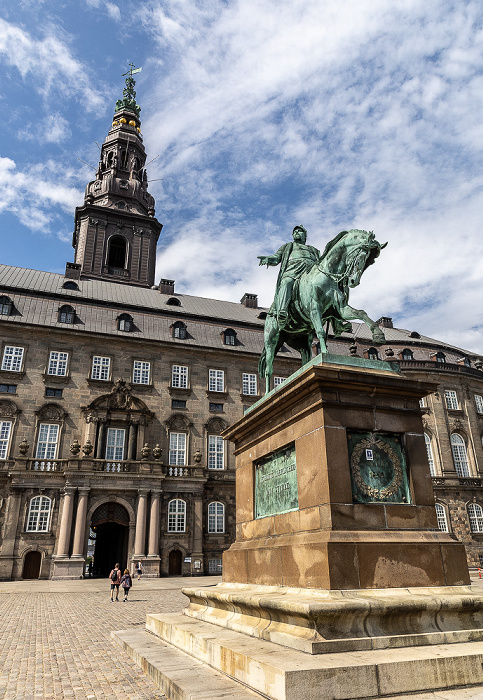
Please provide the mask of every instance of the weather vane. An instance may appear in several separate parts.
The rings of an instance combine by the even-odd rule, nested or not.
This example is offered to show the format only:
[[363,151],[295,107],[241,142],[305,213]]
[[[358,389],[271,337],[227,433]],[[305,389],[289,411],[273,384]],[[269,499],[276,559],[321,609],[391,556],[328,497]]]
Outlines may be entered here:
[[131,62],[129,63],[130,69],[126,73],[122,74],[122,78],[128,75],[132,78],[133,75],[142,71],[142,67],[136,68],[135,68],[133,63]]
[[133,75],[141,72],[142,68],[135,68],[133,63],[129,62],[130,69],[121,76],[126,78],[125,79],[126,86],[123,90],[123,99],[116,101],[116,111],[125,108],[132,110],[139,118],[141,109],[136,102],[135,82]]

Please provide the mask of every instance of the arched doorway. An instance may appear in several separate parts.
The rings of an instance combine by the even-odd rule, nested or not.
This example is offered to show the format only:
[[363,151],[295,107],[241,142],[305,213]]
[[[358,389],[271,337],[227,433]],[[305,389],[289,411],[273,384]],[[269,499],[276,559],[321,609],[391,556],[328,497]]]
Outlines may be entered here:
[[37,551],[30,551],[25,555],[23,570],[22,575],[22,579],[38,579],[40,575],[41,562],[42,558],[41,552]]
[[122,570],[127,566],[129,522],[129,514],[123,506],[115,502],[109,502],[101,505],[94,511],[91,521],[91,534],[95,541],[92,568],[93,575],[97,577],[107,577],[115,563],[119,563]]
[[168,574],[174,576],[181,575],[182,571],[182,552],[179,550],[173,550],[169,553],[168,564]]

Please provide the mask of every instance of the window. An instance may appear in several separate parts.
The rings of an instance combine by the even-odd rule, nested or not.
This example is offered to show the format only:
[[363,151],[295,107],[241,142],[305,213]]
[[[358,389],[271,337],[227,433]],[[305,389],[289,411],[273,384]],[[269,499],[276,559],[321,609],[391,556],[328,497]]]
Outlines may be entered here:
[[128,314],[121,314],[118,318],[118,331],[131,332],[133,329],[133,318]]
[[248,373],[242,373],[242,393],[246,395],[257,395],[257,378],[256,374]]
[[120,268],[124,268],[126,258],[127,242],[125,238],[121,236],[112,236],[109,241],[109,247],[107,263],[108,267]]
[[283,383],[286,379],[285,377],[275,376],[274,376],[273,380],[273,384],[274,388],[275,388]]
[[471,531],[477,533],[483,532],[483,509],[479,504],[471,503],[467,505],[467,509],[469,518]]
[[224,441],[222,437],[217,435],[208,435],[208,469],[224,469]]
[[452,390],[445,390],[445,399],[448,410],[459,410],[458,400],[456,391]]
[[409,349],[404,349],[402,352],[401,356],[403,360],[412,360],[414,359],[413,352]]
[[186,433],[182,433],[170,432],[169,451],[169,465],[185,466],[186,462]]
[[223,533],[225,530],[225,508],[223,503],[219,502],[213,502],[208,505],[208,533]]
[[223,573],[222,572],[222,560],[221,558],[217,558],[215,559],[209,559],[208,564],[208,570],[209,574],[213,574],[214,575]]
[[185,532],[186,526],[186,502],[180,499],[174,499],[168,503],[168,532]]
[[449,532],[448,524],[446,514],[445,508],[440,504],[436,503],[435,505],[436,511],[438,528],[444,532]]
[[17,385],[13,384],[0,384],[0,393],[10,393],[14,394],[16,393]]
[[446,357],[444,353],[442,352],[437,352],[435,356],[437,362],[444,363],[446,362]]
[[8,371],[19,372],[22,370],[22,366],[24,354],[24,347],[5,346],[4,351],[1,369],[4,371]]
[[172,373],[171,386],[174,388],[179,388],[184,389],[188,388],[188,367],[186,366],[172,365]]
[[110,377],[110,358],[106,357],[98,356],[94,356],[92,364],[91,378],[104,381],[108,381]]
[[171,404],[172,409],[186,409],[187,407],[187,401],[185,400],[172,399]]
[[7,459],[9,443],[10,433],[11,435],[12,421],[0,421],[0,459]]
[[172,327],[173,338],[180,339],[186,339],[187,337],[187,329],[186,325],[182,322],[176,322]]
[[172,297],[166,301],[167,306],[168,305],[177,306],[181,306],[181,302],[178,298]]
[[378,360],[379,358],[379,353],[376,348],[372,347],[368,349],[367,354],[368,359],[373,360]]
[[478,414],[483,414],[483,397],[480,395],[475,395],[475,401],[476,409]]
[[74,290],[78,291],[79,288],[78,287],[77,283],[73,281],[67,281],[63,283],[62,287],[65,289]]
[[469,367],[471,367],[471,362],[469,358],[464,356],[463,361],[464,366]]
[[133,383],[137,384],[150,385],[150,366],[152,364],[148,361],[141,361],[135,360],[133,363]]
[[229,345],[234,346],[236,345],[236,339],[237,335],[235,331],[233,329],[229,328],[223,332],[223,341],[225,345]]
[[37,496],[31,499],[27,521],[27,531],[32,532],[46,532],[48,531],[51,508],[52,503],[51,499],[45,496]]
[[58,315],[58,322],[68,324],[73,324],[75,319],[75,311],[72,306],[66,305],[60,307]]
[[67,367],[69,354],[67,352],[51,351],[50,353],[47,374],[57,376],[67,376]]
[[106,455],[105,458],[107,460],[120,461],[124,459],[125,429],[108,428],[107,433]]
[[209,405],[209,411],[214,412],[222,412],[224,408],[224,404],[222,403],[216,403],[210,402]]
[[426,447],[429,466],[431,475],[434,476],[436,475],[434,461],[432,450],[431,441],[430,436],[425,433],[424,435]]
[[5,296],[0,296],[0,315],[5,315],[7,316],[11,314],[12,308],[12,302],[9,297]]
[[39,429],[38,439],[36,453],[36,458],[41,459],[56,459],[57,447],[59,432],[59,425],[55,424],[40,424]]
[[224,370],[209,369],[209,383],[208,390],[214,392],[224,392]]
[[45,390],[45,396],[47,397],[51,397],[62,398],[63,394],[63,389],[53,388],[49,388],[48,386]]
[[456,472],[461,477],[466,477],[470,475],[466,448],[463,438],[458,434],[455,433],[451,435],[451,445]]
[[422,398],[420,399],[419,400],[419,405],[421,408],[425,408],[426,406],[426,398]]

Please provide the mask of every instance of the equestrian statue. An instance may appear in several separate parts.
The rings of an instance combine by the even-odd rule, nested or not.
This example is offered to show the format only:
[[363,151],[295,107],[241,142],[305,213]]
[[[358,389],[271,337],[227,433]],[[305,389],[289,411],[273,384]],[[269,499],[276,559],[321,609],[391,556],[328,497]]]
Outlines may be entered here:
[[325,324],[330,322],[335,336],[352,331],[350,320],[360,319],[370,327],[374,343],[385,343],[384,331],[363,311],[352,307],[348,304],[350,288],[357,286],[365,269],[373,263],[387,243],[381,245],[375,238],[374,233],[356,229],[341,232],[327,244],[322,254],[314,247],[306,244],[307,230],[299,225],[292,230],[293,242],[285,244],[272,256],[258,256],[260,265],[274,266],[280,264],[274,301],[267,315],[264,332],[264,348],[259,363],[259,375],[266,378],[266,392],[270,391],[270,380],[273,373],[273,362],[278,351],[285,344],[300,352],[303,365],[310,361],[313,338],[318,337],[321,353],[327,353]]

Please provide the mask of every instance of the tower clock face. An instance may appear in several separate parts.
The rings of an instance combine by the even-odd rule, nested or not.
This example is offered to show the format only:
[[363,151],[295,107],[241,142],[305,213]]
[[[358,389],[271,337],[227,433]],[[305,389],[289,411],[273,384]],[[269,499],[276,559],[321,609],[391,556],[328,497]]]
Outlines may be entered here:
[[348,431],[348,441],[353,498],[354,502],[379,502],[410,503],[410,496],[401,434],[379,433],[362,433],[354,431]]

